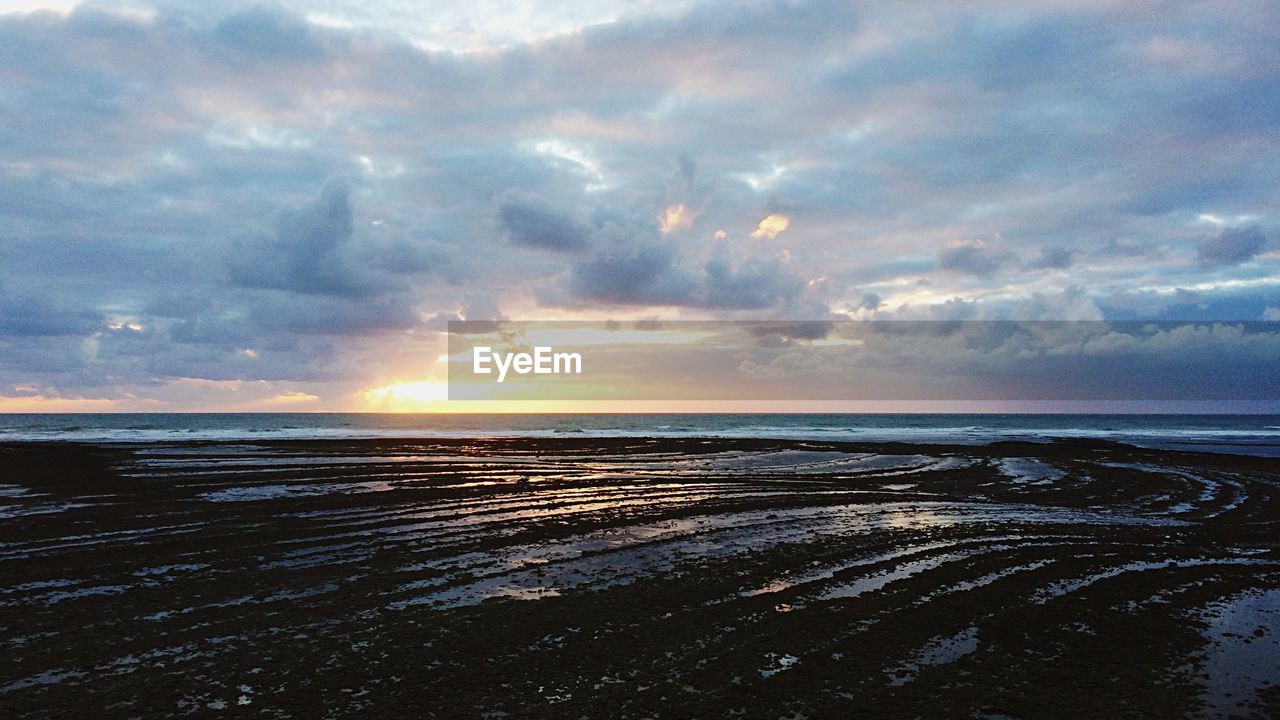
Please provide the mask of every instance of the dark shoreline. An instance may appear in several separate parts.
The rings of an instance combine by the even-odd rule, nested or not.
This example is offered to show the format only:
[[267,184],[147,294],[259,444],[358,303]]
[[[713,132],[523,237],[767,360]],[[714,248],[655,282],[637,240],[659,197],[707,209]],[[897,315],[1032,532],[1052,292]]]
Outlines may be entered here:
[[[1267,458],[1135,448],[1106,440],[960,445],[729,439],[552,438],[211,441],[124,443],[0,443],[2,482],[0,562],[0,708],[10,717],[63,717],[90,709],[104,717],[205,715],[479,717],[1202,717],[1280,714],[1280,679],[1247,668],[1223,673],[1218,657],[1279,658],[1280,616],[1265,612],[1280,586],[1280,461]],[[1214,628],[1251,607],[1249,635]]]

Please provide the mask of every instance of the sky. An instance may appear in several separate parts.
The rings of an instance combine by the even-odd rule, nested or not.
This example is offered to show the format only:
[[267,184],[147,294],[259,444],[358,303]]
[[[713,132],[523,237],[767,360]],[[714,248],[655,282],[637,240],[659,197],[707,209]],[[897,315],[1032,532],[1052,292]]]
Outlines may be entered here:
[[382,2],[327,0],[245,3],[0,0],[0,411],[323,410],[441,409],[449,320],[742,319],[1280,321],[1280,5],[1268,1],[822,2]]

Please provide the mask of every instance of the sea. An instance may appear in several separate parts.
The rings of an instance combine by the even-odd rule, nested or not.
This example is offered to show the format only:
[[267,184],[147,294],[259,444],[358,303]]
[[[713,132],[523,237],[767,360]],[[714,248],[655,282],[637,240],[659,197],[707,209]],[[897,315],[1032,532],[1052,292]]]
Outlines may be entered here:
[[739,413],[687,414],[449,414],[315,413],[100,413],[91,414],[0,414],[0,441],[62,440],[107,443],[204,440],[248,441],[282,439],[550,437],[677,437],[744,438],[832,441],[985,444],[1002,440],[1045,441],[1086,438],[1116,441],[1143,447],[1234,453],[1280,458],[1280,415],[1229,415],[947,414],[761,414]]

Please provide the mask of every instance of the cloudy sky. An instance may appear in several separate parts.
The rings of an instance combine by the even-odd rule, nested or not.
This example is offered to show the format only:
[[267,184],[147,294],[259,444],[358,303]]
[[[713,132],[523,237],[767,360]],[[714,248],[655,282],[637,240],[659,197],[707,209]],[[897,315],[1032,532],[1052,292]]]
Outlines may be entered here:
[[278,4],[0,1],[0,410],[384,409],[439,397],[447,320],[640,318],[814,320],[879,318],[946,319],[1280,320],[1280,7],[1268,0],[1165,3],[1136,0],[911,2],[604,2],[286,0]]

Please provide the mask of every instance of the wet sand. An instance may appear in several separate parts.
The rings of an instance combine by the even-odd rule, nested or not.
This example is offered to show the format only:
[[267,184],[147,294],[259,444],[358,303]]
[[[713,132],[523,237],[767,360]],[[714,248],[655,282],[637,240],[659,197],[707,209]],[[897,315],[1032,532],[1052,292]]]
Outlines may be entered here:
[[1000,443],[983,447],[679,439],[480,440],[91,444],[0,444],[0,714],[10,718],[219,716],[464,718],[1280,717],[1280,463],[1273,459],[1146,450],[1108,443]]

